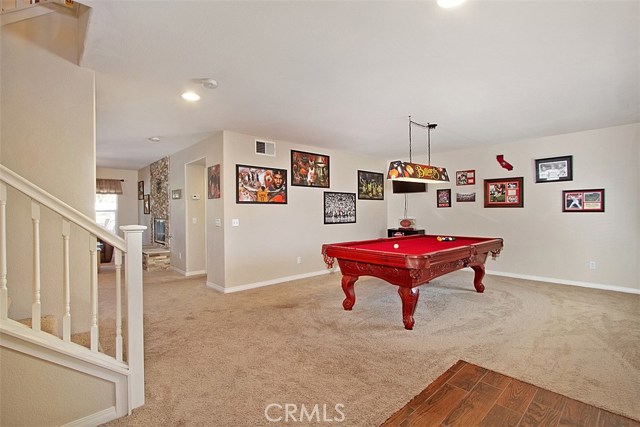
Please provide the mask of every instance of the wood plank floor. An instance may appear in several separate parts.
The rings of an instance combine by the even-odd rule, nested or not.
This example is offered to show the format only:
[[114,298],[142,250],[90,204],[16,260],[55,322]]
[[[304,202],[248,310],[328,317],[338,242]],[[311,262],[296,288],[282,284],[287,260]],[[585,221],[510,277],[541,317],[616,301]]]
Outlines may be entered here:
[[597,408],[561,395],[463,361],[458,362],[415,397],[406,405],[383,423],[381,427],[473,426],[494,427],[574,426],[597,427],[640,427],[640,422]]

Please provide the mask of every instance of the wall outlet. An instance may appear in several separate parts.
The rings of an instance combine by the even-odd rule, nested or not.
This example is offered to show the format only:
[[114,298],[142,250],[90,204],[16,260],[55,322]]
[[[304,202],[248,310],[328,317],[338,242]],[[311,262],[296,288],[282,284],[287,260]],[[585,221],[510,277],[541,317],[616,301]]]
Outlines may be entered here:
[[239,219],[232,219],[232,226],[235,227],[239,226]]
[[182,257],[182,253],[180,251],[178,254],[178,257],[181,261]]
[[297,264],[301,264],[302,263],[302,259],[301,257],[297,257]]
[[594,270],[598,267],[597,266],[596,261],[590,261],[589,264],[589,269]]
[[192,223],[195,224],[197,224],[197,217],[193,217],[192,219]]
[[221,227],[221,220],[220,218],[216,218],[215,221],[215,226],[217,227]]

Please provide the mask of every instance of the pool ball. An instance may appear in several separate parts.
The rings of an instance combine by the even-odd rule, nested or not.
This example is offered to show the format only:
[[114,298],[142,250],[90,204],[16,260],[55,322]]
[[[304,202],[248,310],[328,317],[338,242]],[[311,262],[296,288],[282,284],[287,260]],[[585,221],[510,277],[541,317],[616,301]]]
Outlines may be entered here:
[[399,243],[398,245],[397,243],[393,245],[394,249],[398,249],[399,247]]

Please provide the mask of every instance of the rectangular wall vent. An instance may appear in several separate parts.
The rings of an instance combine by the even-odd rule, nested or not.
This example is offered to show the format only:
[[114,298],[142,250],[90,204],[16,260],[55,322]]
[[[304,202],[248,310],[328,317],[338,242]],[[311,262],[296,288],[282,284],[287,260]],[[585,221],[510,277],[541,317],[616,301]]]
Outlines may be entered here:
[[276,146],[274,142],[272,142],[256,140],[255,143],[255,153],[257,154],[269,156],[275,156],[276,154]]

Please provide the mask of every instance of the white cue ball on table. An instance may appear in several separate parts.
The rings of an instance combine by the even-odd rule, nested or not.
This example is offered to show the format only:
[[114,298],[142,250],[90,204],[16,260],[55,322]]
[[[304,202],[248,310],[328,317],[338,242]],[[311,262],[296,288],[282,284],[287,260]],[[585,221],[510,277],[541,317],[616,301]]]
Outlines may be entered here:
[[394,249],[398,249],[399,247],[399,243],[398,245],[397,243],[393,245]]

